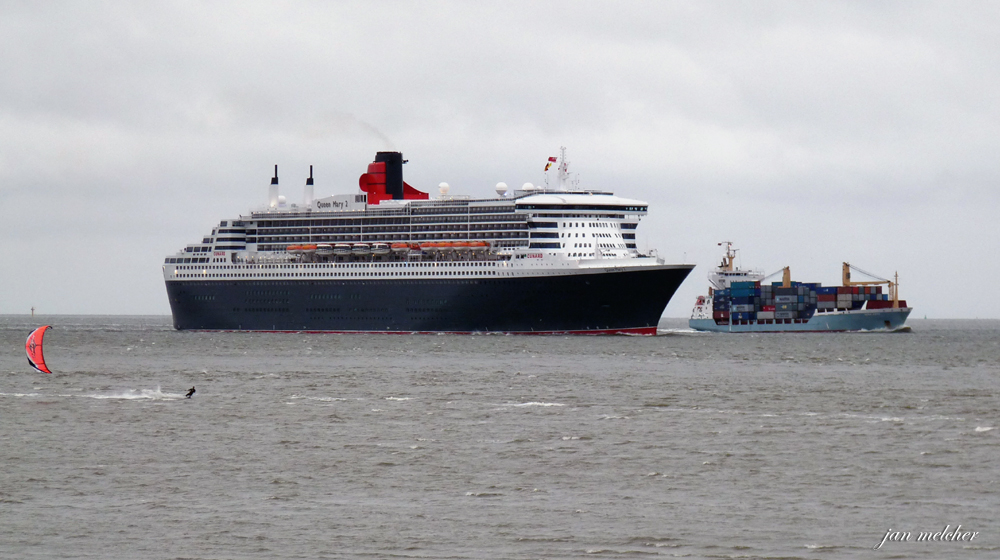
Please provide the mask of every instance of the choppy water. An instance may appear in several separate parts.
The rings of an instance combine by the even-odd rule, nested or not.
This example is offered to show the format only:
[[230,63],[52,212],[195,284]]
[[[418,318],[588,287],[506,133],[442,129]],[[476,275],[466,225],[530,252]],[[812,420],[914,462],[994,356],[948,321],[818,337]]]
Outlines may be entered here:
[[[0,316],[0,557],[7,558],[903,558],[995,558],[1000,556],[1000,399],[1000,321],[911,321],[912,334],[741,335],[684,333],[682,321],[668,321],[666,335],[655,337],[369,336],[175,332],[166,317],[42,317]],[[45,344],[52,376],[30,372],[22,350],[30,326],[53,323]],[[980,534],[970,542],[915,542],[918,533],[957,525]],[[889,529],[914,532],[910,542],[890,542],[873,551]],[[194,384],[198,392],[188,401],[182,395]]]

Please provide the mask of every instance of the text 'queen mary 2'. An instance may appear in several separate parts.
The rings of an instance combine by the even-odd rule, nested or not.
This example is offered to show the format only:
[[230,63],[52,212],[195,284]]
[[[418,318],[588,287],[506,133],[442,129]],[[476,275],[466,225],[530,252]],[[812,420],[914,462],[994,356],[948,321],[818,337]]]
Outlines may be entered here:
[[403,182],[401,153],[380,151],[361,178],[359,192],[313,199],[312,169],[306,183],[304,205],[288,204],[278,193],[277,166],[271,184],[268,205],[235,219],[224,220],[204,238],[165,260],[163,274],[176,329],[410,333],[415,332],[502,333],[655,334],[662,311],[694,265],[671,265],[636,250],[635,230],[647,210],[646,203],[569,185],[565,149],[560,158],[549,158],[558,177],[555,188],[526,186],[514,191],[499,183],[496,198],[477,199],[450,195],[443,182],[435,199]]

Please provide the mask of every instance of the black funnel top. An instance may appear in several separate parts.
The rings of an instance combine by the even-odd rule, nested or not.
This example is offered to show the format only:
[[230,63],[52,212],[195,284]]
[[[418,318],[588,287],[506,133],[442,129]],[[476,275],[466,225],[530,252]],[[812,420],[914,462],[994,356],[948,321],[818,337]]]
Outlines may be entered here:
[[400,200],[404,198],[402,166],[403,161],[401,152],[377,152],[374,162],[384,162],[386,170],[386,194],[391,195],[393,199]]
[[313,177],[313,167],[314,166],[310,165],[310,174],[308,178],[307,177],[306,185],[312,185],[314,184]]
[[277,185],[278,183],[278,166],[276,165],[273,167],[275,168],[274,173],[274,177],[272,177],[271,182],[272,185]]

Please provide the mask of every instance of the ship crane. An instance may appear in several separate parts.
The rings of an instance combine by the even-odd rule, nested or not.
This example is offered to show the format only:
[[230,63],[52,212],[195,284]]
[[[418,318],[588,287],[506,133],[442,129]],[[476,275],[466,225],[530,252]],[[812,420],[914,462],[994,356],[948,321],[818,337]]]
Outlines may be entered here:
[[780,273],[783,273],[782,280],[782,287],[786,288],[791,287],[791,282],[790,267],[787,266],[761,278],[760,282],[763,282],[769,278],[773,277]]
[[[898,289],[898,272],[895,273],[894,281],[886,279],[849,264],[848,262],[843,262],[843,286],[888,285],[890,298],[893,303],[892,308],[899,308]],[[877,280],[870,281],[851,281],[851,269]]]

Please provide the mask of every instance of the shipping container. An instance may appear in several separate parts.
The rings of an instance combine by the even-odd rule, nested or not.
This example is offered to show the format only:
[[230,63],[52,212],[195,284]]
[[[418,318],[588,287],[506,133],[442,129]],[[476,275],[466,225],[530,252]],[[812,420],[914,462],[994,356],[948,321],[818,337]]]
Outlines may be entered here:
[[774,313],[775,319],[793,319],[797,318],[798,314],[796,311],[777,311]]
[[773,305],[763,305],[761,308],[762,311],[772,312],[776,310],[776,307]]
[[773,320],[775,317],[775,311],[761,311],[757,313],[757,320]]

